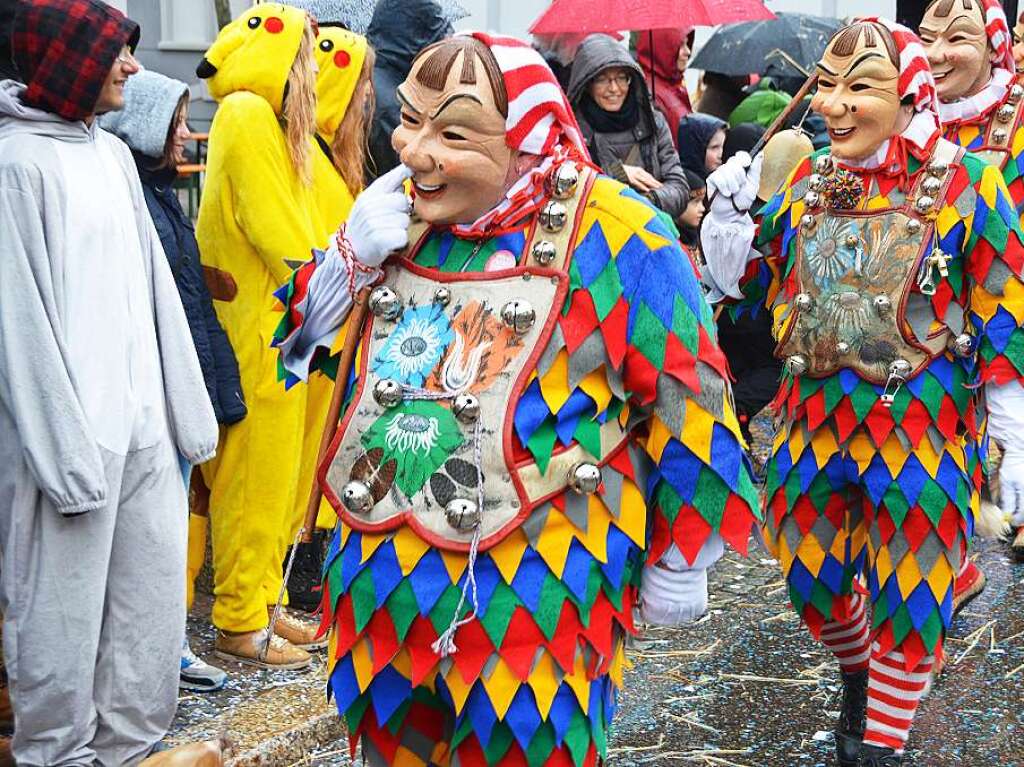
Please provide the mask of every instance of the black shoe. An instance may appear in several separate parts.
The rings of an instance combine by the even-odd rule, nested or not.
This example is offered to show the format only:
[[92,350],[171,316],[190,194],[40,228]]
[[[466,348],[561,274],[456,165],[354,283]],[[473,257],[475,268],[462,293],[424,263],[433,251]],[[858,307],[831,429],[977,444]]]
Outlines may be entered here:
[[861,742],[865,731],[868,681],[868,672],[865,670],[851,673],[842,673],[843,697],[839,721],[835,734],[836,759],[840,767],[857,767],[860,763],[858,759],[861,749]]
[[289,600],[289,607],[306,612],[316,612],[321,603],[322,591],[322,570],[326,546],[330,532],[318,530],[313,533],[311,542],[298,544],[294,564],[287,584]]
[[862,745],[859,760],[856,764],[859,767],[900,767],[903,763],[903,756],[895,753],[893,749],[868,745]]

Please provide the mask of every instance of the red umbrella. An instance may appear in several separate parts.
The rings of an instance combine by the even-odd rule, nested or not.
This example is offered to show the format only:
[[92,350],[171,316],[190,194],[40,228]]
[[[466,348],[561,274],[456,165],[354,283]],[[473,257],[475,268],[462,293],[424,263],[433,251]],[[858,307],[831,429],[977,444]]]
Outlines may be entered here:
[[623,30],[686,29],[696,26],[711,26],[725,23],[773,19],[775,15],[765,7],[763,0],[553,0],[551,5],[528,30],[535,34],[550,34],[572,32],[615,32]]

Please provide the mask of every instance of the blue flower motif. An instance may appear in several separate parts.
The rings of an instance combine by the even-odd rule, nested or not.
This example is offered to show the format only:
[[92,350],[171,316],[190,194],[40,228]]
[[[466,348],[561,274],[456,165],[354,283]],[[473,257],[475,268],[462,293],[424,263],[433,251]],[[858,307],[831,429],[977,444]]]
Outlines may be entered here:
[[397,326],[373,361],[371,371],[381,378],[389,378],[409,386],[422,387],[433,369],[443,357],[454,336],[449,319],[437,303],[425,306],[407,308]]

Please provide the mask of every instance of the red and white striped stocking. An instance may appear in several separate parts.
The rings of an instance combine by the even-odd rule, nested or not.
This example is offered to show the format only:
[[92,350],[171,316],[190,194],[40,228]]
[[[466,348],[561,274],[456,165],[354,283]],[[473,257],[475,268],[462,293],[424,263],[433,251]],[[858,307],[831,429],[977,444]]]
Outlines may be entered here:
[[842,671],[848,673],[862,671],[868,668],[868,663],[871,652],[866,601],[860,593],[854,593],[848,600],[848,619],[828,622],[822,626],[821,640],[838,660]]
[[894,749],[898,754],[903,752],[917,708],[928,687],[935,657],[926,655],[912,671],[906,671],[905,656],[901,653],[892,651],[885,655],[880,655],[878,643],[873,643],[870,661],[868,691],[867,728],[863,740],[865,744]]

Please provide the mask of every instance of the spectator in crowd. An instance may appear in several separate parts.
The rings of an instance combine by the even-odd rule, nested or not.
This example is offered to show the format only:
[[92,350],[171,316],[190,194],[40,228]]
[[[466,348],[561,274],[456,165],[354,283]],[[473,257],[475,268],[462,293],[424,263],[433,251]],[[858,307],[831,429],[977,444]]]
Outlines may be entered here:
[[305,10],[277,4],[262,4],[247,10],[223,29],[196,70],[219,103],[210,131],[206,181],[199,212],[197,234],[215,308],[236,353],[249,413],[245,419],[223,430],[218,459],[203,470],[209,488],[215,599],[211,618],[218,631],[215,643],[217,656],[260,667],[294,669],[310,665],[309,649],[322,647],[314,625],[284,610],[270,635],[268,620],[282,588],[282,562],[302,519],[297,513],[306,407],[305,390],[288,392],[279,388],[276,358],[268,343],[282,315],[271,299],[274,290],[291,276],[293,260],[301,260],[328,236],[313,190],[316,114],[315,33]]
[[681,29],[662,29],[639,32],[636,39],[636,58],[644,72],[646,82],[650,87],[656,106],[666,118],[673,140],[676,140],[678,127],[682,119],[693,111],[684,76],[693,46],[694,32]]
[[[720,345],[727,358],[734,378],[733,389],[737,415],[745,438],[751,443],[750,421],[769,403],[776,393],[782,369],[782,361],[774,356],[776,343],[773,336],[771,318],[766,310],[739,312],[734,308],[727,307],[718,314],[717,323]],[[753,123],[742,123],[727,131],[721,162],[725,162],[740,151],[751,152],[766,130],[761,126]],[[758,208],[767,200],[761,200],[754,205]]]
[[18,765],[137,765],[166,733],[177,707],[178,662],[185,628],[184,589],[187,502],[182,472],[214,455],[217,439],[216,421],[178,292],[149,215],[131,153],[121,141],[99,128],[96,115],[122,108],[125,83],[140,70],[132,51],[139,38],[139,26],[100,0],[36,0],[18,5],[11,39],[15,64],[25,84],[7,80],[0,84],[0,300],[0,536],[3,566],[0,606],[4,614],[4,652],[16,722],[12,751]]
[[699,230],[706,208],[706,183],[705,178],[689,169],[684,170],[689,191],[687,205],[676,221],[680,241],[696,266],[700,264],[700,245]]
[[693,109],[698,112],[716,117],[724,121],[743,100],[746,96],[744,89],[751,83],[750,75],[735,76],[727,75],[711,71],[705,71],[701,79],[698,99]]
[[[141,181],[147,207],[153,220],[180,296],[201,366],[208,394],[219,424],[230,425],[246,417],[246,409],[236,357],[225,332],[218,320],[205,282],[193,225],[183,210],[173,187],[178,167],[184,163],[186,146],[190,133],[187,125],[189,96],[187,84],[152,71],[141,71],[129,79],[124,89],[125,105],[122,110],[108,113],[100,119],[101,126],[121,138],[131,149]],[[227,679],[224,672],[202,661],[194,654],[186,637],[182,649],[179,684],[182,689],[204,691],[221,689]],[[186,605],[190,610],[194,595],[194,579],[206,555],[207,517],[191,513],[189,521],[189,551],[186,584]],[[197,470],[193,475],[201,482],[201,475]]]
[[368,44],[376,51],[373,79],[376,96],[376,108],[371,127],[369,146],[370,156],[370,173],[375,177],[383,174],[399,164],[398,156],[392,146],[391,137],[400,120],[400,108],[395,89],[408,75],[414,58],[424,48],[452,34],[452,26],[443,15],[441,7],[433,0],[379,0],[367,31]]
[[685,179],[666,118],[652,107],[649,93],[643,81],[643,72],[623,45],[606,35],[589,35],[582,43],[574,60],[568,96],[593,159],[605,173],[630,186],[674,219],[683,211],[688,195]]
[[757,85],[749,89],[750,93],[744,99],[729,115],[728,122],[731,127],[745,123],[754,123],[768,128],[779,114],[785,110],[792,98],[790,94],[780,89],[773,79],[765,77],[760,80]]
[[682,119],[678,131],[678,141],[680,161],[683,167],[705,178],[723,163],[722,157],[727,128],[727,124],[721,119],[700,113],[694,113]]

